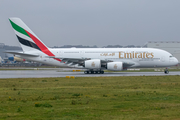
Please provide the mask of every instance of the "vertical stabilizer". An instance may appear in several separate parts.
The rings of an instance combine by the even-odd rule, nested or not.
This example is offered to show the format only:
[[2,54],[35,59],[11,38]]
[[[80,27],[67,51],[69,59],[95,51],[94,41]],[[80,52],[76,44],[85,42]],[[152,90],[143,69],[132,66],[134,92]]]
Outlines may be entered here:
[[48,49],[48,47],[37,37],[25,23],[19,18],[9,18],[9,20],[14,30],[17,37],[22,48],[24,52],[35,50],[39,50],[43,52],[46,54],[44,51],[47,51]]

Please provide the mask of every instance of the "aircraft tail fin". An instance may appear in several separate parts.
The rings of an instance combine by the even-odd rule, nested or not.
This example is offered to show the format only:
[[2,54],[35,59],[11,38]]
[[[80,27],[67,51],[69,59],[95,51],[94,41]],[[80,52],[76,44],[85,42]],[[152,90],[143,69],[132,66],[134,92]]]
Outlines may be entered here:
[[34,50],[38,50],[44,52],[45,54],[49,54],[51,53],[46,53],[47,51],[51,52],[47,49],[49,48],[37,37],[25,23],[19,18],[9,18],[9,20],[14,30],[17,37],[22,48],[24,52],[26,52]]

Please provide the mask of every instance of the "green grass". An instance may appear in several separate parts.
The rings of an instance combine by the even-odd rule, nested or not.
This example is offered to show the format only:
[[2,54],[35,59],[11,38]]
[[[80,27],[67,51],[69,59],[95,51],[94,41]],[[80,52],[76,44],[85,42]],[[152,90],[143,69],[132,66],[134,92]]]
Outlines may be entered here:
[[165,120],[180,119],[180,76],[141,76],[139,77],[82,77],[73,79],[61,78],[42,78],[8,79],[0,79],[0,120],[39,120],[43,119],[66,120],[72,120],[76,119],[85,120],[91,119],[104,120],[125,120],[123,119],[132,120]]

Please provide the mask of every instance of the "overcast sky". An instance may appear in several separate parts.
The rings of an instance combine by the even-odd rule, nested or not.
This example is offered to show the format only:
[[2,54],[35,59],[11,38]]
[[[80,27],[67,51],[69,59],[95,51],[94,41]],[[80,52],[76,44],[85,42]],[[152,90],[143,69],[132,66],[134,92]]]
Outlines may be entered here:
[[8,20],[9,17],[17,17],[21,18],[32,31],[48,46],[79,45],[96,45],[100,47],[107,45],[143,45],[149,41],[180,41],[180,0],[0,0],[0,43],[4,43],[7,45],[19,46],[18,41],[10,24]]

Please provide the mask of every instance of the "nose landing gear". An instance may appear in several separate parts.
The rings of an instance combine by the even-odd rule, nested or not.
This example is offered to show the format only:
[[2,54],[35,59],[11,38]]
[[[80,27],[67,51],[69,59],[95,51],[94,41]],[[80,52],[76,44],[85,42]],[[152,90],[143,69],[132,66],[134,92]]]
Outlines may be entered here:
[[169,72],[167,68],[164,70],[165,75],[166,74],[170,73]]

